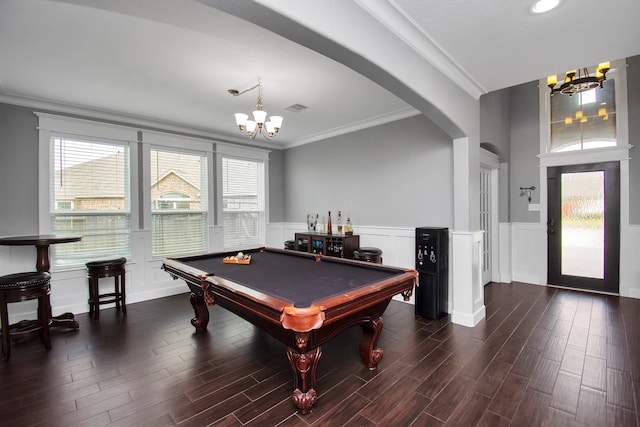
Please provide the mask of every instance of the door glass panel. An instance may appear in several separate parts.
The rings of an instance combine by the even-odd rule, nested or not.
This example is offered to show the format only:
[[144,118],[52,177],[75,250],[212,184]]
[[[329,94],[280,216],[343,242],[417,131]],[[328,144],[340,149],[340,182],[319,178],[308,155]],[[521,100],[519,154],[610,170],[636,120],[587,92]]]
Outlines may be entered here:
[[491,223],[490,176],[490,171],[482,169],[480,176],[480,223],[483,234],[483,249],[482,253],[483,265],[483,281],[488,283],[490,275],[491,261],[491,243],[490,239],[491,233]]
[[562,205],[561,224],[562,247],[561,254],[561,274],[566,275],[604,279],[604,246],[605,242],[604,215],[604,171],[596,171],[594,172],[565,173],[561,174],[561,201]]

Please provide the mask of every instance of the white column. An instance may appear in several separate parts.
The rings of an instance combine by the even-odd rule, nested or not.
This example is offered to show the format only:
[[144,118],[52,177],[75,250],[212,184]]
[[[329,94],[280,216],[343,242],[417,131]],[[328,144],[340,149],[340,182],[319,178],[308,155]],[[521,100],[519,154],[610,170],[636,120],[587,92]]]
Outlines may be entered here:
[[479,228],[479,143],[475,147],[469,137],[464,137],[453,140],[454,200],[454,229],[451,233],[452,257],[450,264],[452,309],[451,318],[453,323],[471,327],[475,325],[485,317],[484,294],[482,282],[482,232]]
[[452,231],[452,261],[450,265],[450,273],[452,277],[453,310],[451,314],[452,323],[473,327],[484,318],[486,313],[484,302],[484,291],[482,283],[482,266],[481,262],[482,246],[482,231],[470,232],[460,232]]

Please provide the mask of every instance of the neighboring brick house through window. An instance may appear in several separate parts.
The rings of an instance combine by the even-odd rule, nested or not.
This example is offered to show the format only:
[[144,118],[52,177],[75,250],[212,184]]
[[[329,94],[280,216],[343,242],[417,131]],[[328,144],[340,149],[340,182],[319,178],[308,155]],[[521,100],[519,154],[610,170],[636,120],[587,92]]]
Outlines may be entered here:
[[120,256],[130,256],[131,251],[130,238],[131,223],[130,198],[129,148],[126,143],[98,141],[76,138],[53,136],[50,140],[51,161],[50,165],[51,181],[50,199],[51,231],[55,234],[84,236],[81,242],[54,246],[54,267],[70,267],[84,264],[87,259],[94,258]]
[[204,153],[179,152],[153,148],[150,152],[152,231],[152,256],[163,256],[204,252],[208,249],[207,176],[207,159]]

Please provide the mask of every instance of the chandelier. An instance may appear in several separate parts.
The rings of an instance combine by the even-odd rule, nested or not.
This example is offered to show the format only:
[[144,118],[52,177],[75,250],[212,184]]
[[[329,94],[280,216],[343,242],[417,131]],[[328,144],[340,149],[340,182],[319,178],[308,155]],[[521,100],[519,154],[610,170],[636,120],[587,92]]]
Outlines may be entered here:
[[610,68],[610,62],[603,62],[597,66],[595,76],[591,76],[585,66],[582,71],[578,70],[574,70],[566,72],[564,81],[561,85],[557,87],[557,75],[552,75],[547,77],[547,85],[551,91],[551,96],[558,92],[567,95],[571,95],[592,89],[598,87],[603,88],[603,83],[606,79],[606,74]]
[[263,111],[262,94],[262,88],[260,79],[258,79],[258,84],[243,91],[239,91],[235,89],[229,89],[228,92],[235,97],[258,88],[258,96],[256,105],[256,109],[253,113],[253,120],[249,120],[249,115],[242,113],[235,113],[236,123],[241,133],[254,140],[257,134],[261,134],[265,139],[270,140],[277,134],[281,127],[283,118],[280,116],[271,116],[267,122],[267,112]]

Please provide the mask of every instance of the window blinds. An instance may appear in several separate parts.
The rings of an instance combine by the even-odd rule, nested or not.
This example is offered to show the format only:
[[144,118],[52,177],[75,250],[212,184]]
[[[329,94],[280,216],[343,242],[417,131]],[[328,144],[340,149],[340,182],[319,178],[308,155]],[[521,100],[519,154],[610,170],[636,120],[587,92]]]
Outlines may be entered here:
[[88,259],[130,256],[130,197],[129,146],[121,144],[52,137],[50,141],[50,176],[51,232],[60,235],[81,235],[83,241],[52,246],[52,263],[54,267],[61,268],[83,265]]
[[265,188],[264,163],[260,161],[223,157],[222,164],[223,205],[224,227],[224,250],[231,250],[263,246],[265,241]]
[[208,231],[207,222],[208,196],[207,160],[205,155],[169,151],[158,149],[152,149],[150,153],[151,184],[152,236],[152,256],[162,256],[188,254],[207,251],[208,246]]

